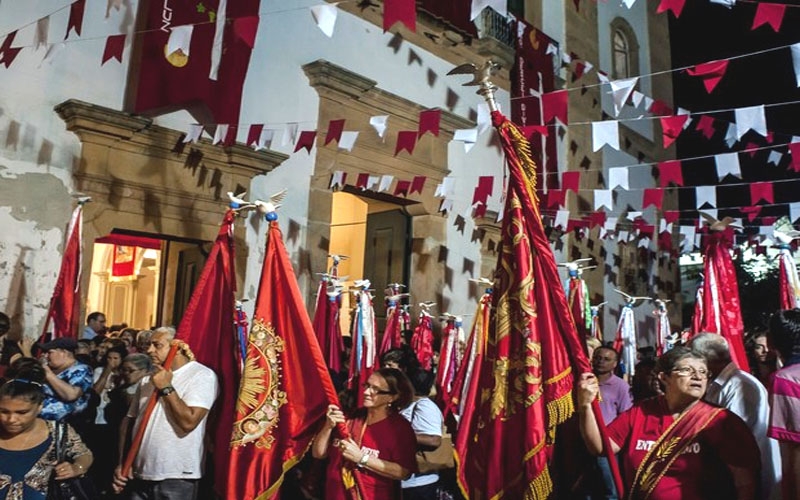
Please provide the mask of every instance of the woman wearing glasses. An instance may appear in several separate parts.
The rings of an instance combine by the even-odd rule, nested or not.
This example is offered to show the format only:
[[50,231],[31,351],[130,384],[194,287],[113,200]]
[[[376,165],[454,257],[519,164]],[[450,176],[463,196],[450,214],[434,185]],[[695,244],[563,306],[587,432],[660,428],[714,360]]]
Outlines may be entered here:
[[[408,379],[400,370],[393,368],[381,368],[370,375],[363,390],[364,399],[363,408],[357,410],[351,418],[346,418],[339,408],[333,405],[328,408],[326,424],[313,440],[312,455],[316,458],[329,458],[326,477],[326,500],[356,498],[349,489],[359,488],[360,498],[371,500],[392,500],[400,498],[400,481],[409,477],[416,469],[416,437],[409,422],[398,413],[412,401],[413,389]],[[350,438],[345,440],[333,439],[333,430],[339,423],[345,423],[350,433]]]
[[43,391],[44,371],[41,366],[33,365],[27,371],[16,373],[16,377],[0,386],[0,497],[10,500],[45,500],[49,482],[52,476],[59,481],[84,475],[92,463],[92,455],[73,428],[65,424],[59,428],[66,432],[64,461],[56,461],[56,423],[38,418],[45,396]]
[[[685,347],[675,347],[659,358],[656,368],[658,378],[665,388],[664,395],[639,402],[608,425],[612,451],[621,455],[627,495],[634,499],[664,500],[669,499],[756,499],[760,464],[759,453],[754,437],[740,418],[724,409],[702,402],[709,376],[705,358]],[[583,374],[579,382],[577,400],[581,431],[590,451],[599,455],[604,446],[590,405],[598,393],[597,379],[592,374]]]

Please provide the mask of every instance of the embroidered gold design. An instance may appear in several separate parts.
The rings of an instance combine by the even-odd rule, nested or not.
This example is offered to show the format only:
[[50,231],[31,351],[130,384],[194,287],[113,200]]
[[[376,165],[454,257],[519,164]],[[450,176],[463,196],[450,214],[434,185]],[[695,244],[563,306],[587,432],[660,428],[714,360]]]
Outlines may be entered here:
[[276,333],[272,325],[256,319],[253,324],[248,341],[247,357],[243,372],[237,407],[237,420],[234,424],[231,446],[243,446],[253,442],[259,447],[270,448],[274,442],[272,432],[279,422],[279,409],[287,402],[285,392],[280,389],[281,385],[280,358],[284,350],[284,341]]
[[541,344],[527,340],[525,346],[525,351],[513,353],[511,357],[502,357],[496,360],[493,372],[495,383],[491,394],[490,413],[491,420],[500,417],[506,419],[514,415],[518,410],[518,406],[528,408],[541,398],[543,392],[541,366]]

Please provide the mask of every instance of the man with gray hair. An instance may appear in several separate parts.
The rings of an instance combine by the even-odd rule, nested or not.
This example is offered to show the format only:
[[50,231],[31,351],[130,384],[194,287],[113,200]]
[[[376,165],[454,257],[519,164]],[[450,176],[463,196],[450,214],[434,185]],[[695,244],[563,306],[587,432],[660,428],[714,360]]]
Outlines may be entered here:
[[736,414],[747,424],[754,436],[760,451],[762,467],[761,480],[761,494],[759,498],[770,499],[779,499],[781,475],[780,451],[775,441],[767,437],[767,430],[769,419],[769,410],[768,395],[766,389],[756,378],[746,371],[738,368],[732,360],[727,340],[720,335],[712,333],[700,333],[691,340],[690,348],[706,358],[711,380],[704,398],[706,402],[726,408]]

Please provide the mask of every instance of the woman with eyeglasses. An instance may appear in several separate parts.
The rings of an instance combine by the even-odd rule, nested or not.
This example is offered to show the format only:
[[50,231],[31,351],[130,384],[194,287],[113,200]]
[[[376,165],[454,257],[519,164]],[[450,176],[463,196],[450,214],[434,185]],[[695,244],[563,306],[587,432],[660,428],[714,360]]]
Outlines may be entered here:
[[[331,405],[328,410],[326,423],[314,439],[312,446],[312,455],[317,459],[329,458],[326,477],[326,500],[342,500],[355,497],[347,489],[355,487],[363,500],[394,500],[400,498],[400,481],[409,477],[416,469],[416,437],[411,425],[399,412],[413,400],[413,389],[408,379],[400,370],[393,368],[379,368],[368,378],[363,390],[364,399],[363,406],[348,419],[337,406]],[[350,431],[350,439],[333,439],[334,427],[343,422]]]
[[66,424],[59,424],[66,433],[65,461],[56,461],[56,422],[43,420],[37,416],[42,409],[45,396],[43,391],[44,369],[38,364],[18,373],[15,378],[4,383],[0,388],[0,497],[10,500],[45,500],[51,476],[59,481],[84,475],[92,464],[92,455],[73,428]]
[[[607,428],[612,451],[621,455],[626,498],[655,500],[690,499],[758,499],[758,481],[760,470],[759,452],[754,437],[743,421],[733,413],[701,401],[710,377],[705,357],[685,347],[676,347],[659,357],[656,367],[657,376],[664,388],[664,395],[637,402],[631,409],[617,417]],[[598,455],[603,451],[603,444],[591,406],[599,391],[597,379],[591,374],[582,374],[576,394],[581,432],[589,450]]]

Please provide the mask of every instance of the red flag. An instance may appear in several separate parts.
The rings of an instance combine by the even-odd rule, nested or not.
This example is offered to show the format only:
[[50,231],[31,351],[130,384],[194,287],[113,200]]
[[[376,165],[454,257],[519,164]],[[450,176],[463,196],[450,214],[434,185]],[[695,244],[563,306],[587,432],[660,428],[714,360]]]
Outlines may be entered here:
[[386,314],[386,323],[378,355],[380,356],[390,350],[400,348],[402,344],[402,326],[401,322],[402,306],[395,301],[390,301]]
[[543,228],[534,189],[536,176],[529,145],[520,131],[497,111],[491,115],[506,154],[509,180],[502,226],[502,251],[498,259],[492,309],[485,357],[480,369],[478,394],[482,395],[475,405],[468,428],[461,427],[457,441],[458,479],[465,496],[485,498],[547,498],[553,489],[548,463],[552,453],[556,426],[569,418],[574,412],[572,390],[575,377],[591,370],[582,339],[578,338],[548,239]]
[[397,156],[401,151],[406,150],[409,154],[413,154],[414,149],[416,142],[417,136],[417,132],[411,131],[399,131],[397,137],[397,141],[394,156]]
[[728,64],[728,60],[718,60],[699,64],[685,71],[692,76],[698,76],[702,78],[704,86],[707,92],[711,93],[724,75]]
[[577,171],[570,171],[562,173],[562,182],[561,189],[565,192],[571,190],[577,194],[579,189],[581,172]]
[[791,154],[791,167],[794,172],[800,173],[800,142],[796,142],[794,143],[790,143],[788,147]]
[[758,4],[751,30],[754,30],[764,24],[769,24],[776,33],[780,31],[780,27],[783,20],[785,11],[787,6],[784,4],[761,2]]
[[207,428],[213,429],[215,484],[216,491],[222,495],[227,491],[229,448],[236,401],[240,380],[240,350],[238,333],[235,324],[235,305],[236,277],[233,226],[236,213],[229,209],[224,217],[218,234],[178,328],[176,337],[186,342],[194,352],[196,360],[212,369],[218,377],[220,389],[218,408],[213,412],[214,423]]
[[422,137],[426,132],[430,132],[437,137],[439,136],[441,113],[441,109],[434,109],[430,110],[426,110],[419,113],[418,137]]
[[264,124],[251,124],[248,131],[247,140],[247,146],[253,146],[257,147],[260,139],[261,134],[263,130]]
[[663,215],[665,220],[668,224],[670,223],[674,223],[679,218],[680,214],[680,212],[676,210],[668,210],[663,212]]
[[668,187],[669,183],[673,182],[678,186],[683,186],[684,184],[683,180],[680,160],[670,160],[668,161],[660,162],[658,165],[660,187],[664,188]]
[[294,153],[302,149],[306,149],[306,151],[310,153],[310,149],[313,147],[316,136],[317,131],[316,130],[312,131],[301,131],[300,136],[298,140],[294,149]]
[[101,65],[105,64],[109,59],[116,59],[120,62],[122,62],[122,58],[126,35],[122,34],[109,36],[107,39],[104,51],[102,58]]
[[[254,0],[227,1],[225,12],[218,12],[220,0],[205,0],[201,2],[170,2],[170,19],[164,20],[164,2],[151,0],[142,14],[143,24],[139,32],[141,52],[139,74],[143,76],[136,83],[134,112],[152,114],[166,112],[176,109],[187,109],[195,114],[197,120],[204,123],[210,121],[198,107],[202,106],[210,112],[213,123],[238,124],[243,86],[250,60],[252,35],[256,31],[260,1]],[[164,55],[171,28],[184,25],[194,25],[189,56],[181,54]],[[215,54],[219,61],[216,79],[211,78],[212,58]],[[218,30],[222,36],[222,47],[214,48],[214,39]]]
[[121,245],[115,244],[113,251],[112,272],[112,276],[117,277],[126,277],[134,275],[135,269],[136,251],[136,247],[134,246]]
[[361,407],[363,400],[363,386],[374,370],[378,368],[377,341],[376,332],[377,328],[372,301],[372,296],[368,289],[370,285],[368,279],[356,294],[356,309],[353,317],[351,333],[352,344],[349,374],[349,387],[357,396],[357,407]]
[[411,185],[411,181],[402,180],[398,180],[394,191],[394,195],[397,196],[399,195],[406,196],[408,195]]
[[340,139],[344,128],[345,120],[343,119],[338,119],[336,120],[330,120],[329,123],[324,145],[330,144],[329,143],[334,140],[338,142]]
[[76,0],[70,7],[70,12],[67,27],[67,29],[64,40],[68,38],[70,32],[73,28],[78,36],[81,36],[85,7],[85,0]]
[[558,118],[562,123],[567,124],[568,122],[568,94],[566,89],[542,94],[542,100],[543,116],[542,125],[546,124],[554,117]]
[[418,324],[413,333],[411,340],[411,346],[417,357],[423,370],[429,371],[432,369],[433,351],[433,334],[432,319],[429,313],[422,311],[418,320]]
[[766,203],[773,204],[774,200],[773,186],[772,182],[756,182],[750,184],[750,189],[751,203],[754,205],[763,199]]
[[384,5],[383,30],[385,33],[398,21],[404,24],[411,32],[416,32],[416,4],[415,0],[385,0]]
[[704,273],[702,305],[701,310],[702,317],[698,322],[700,332],[706,332],[717,333],[726,338],[730,346],[732,360],[742,369],[746,369],[748,365],[743,339],[744,328],[741,313],[741,306],[735,269],[729,250],[733,244],[733,228],[728,228],[724,231],[713,231],[706,238],[706,245],[704,251]]
[[[332,371],[338,373],[341,369],[341,356],[344,351],[344,347],[339,319],[339,314],[341,305],[340,290],[336,290],[336,285],[331,282],[330,278],[325,277],[319,282],[317,304],[313,321],[313,327],[322,353],[328,367]],[[328,293],[329,287],[333,287],[332,293]],[[331,274],[336,271],[334,267]]]
[[250,500],[257,498],[270,499],[276,496],[286,471],[302,459],[325,416],[328,404],[336,403],[337,397],[305,307],[277,222],[272,220],[269,228],[264,261],[247,348],[247,356],[240,386],[236,414],[231,441],[231,454],[228,475],[227,498]]
[[652,205],[659,209],[663,206],[663,199],[664,193],[663,189],[657,188],[646,188],[643,193],[643,197],[642,208],[644,209],[651,205]]
[[461,322],[461,318],[450,317],[443,328],[442,332],[440,352],[435,383],[437,391],[437,397],[441,405],[446,408],[451,398],[453,386],[460,362],[459,350],[460,348],[459,335],[462,330]]
[[479,302],[475,317],[470,334],[467,340],[462,361],[455,376],[450,396],[444,411],[446,418],[450,412],[459,416],[458,423],[459,428],[469,429],[473,412],[468,411],[467,408],[474,408],[478,387],[477,383],[478,379],[477,372],[482,364],[486,347],[487,335],[492,297],[491,287],[484,292]]
[[18,31],[13,31],[7,35],[0,49],[0,63],[4,64],[8,69],[22,49],[22,47],[14,48],[11,47]]
[[51,321],[53,325],[51,338],[67,337],[77,338],[79,322],[80,292],[80,287],[82,264],[82,204],[80,204],[73,211],[67,233],[60,270],[50,304],[42,334],[42,336],[48,333],[48,328]]
[[677,138],[682,130],[684,125],[690,116],[688,115],[678,115],[661,117],[660,120],[662,126],[663,136],[663,147],[668,148]]
[[715,132],[714,125],[714,120],[711,116],[707,115],[701,115],[696,125],[696,129],[702,133],[706,139],[711,139]]
[[408,194],[420,193],[421,195],[424,187],[425,182],[427,178],[426,176],[415,176],[412,180],[411,186]]
[[683,9],[685,4],[685,0],[661,0],[661,1],[656,11],[658,13],[662,13],[668,10],[672,11],[672,12],[676,18],[679,18]]

